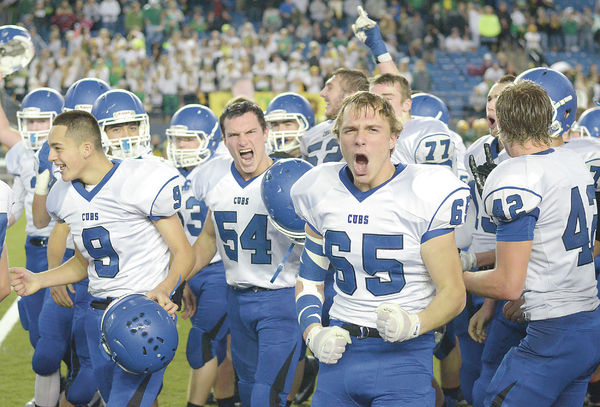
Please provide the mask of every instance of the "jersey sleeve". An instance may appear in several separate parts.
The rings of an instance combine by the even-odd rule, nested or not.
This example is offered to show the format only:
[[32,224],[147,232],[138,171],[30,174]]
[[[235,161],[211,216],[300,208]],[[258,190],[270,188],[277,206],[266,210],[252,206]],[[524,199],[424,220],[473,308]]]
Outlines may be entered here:
[[418,163],[429,164],[444,165],[450,167],[456,174],[457,166],[457,151],[454,141],[450,135],[440,129],[441,130],[432,132],[421,138],[415,147],[414,156],[414,162]]
[[46,202],[46,209],[51,218],[56,221],[60,222],[64,222],[63,216],[59,213],[62,207],[69,184],[59,179],[53,186],[50,190],[47,197]]
[[539,185],[535,182],[528,182],[526,161],[522,160],[517,161],[513,159],[506,163],[511,165],[500,165],[491,172],[486,181],[483,193],[485,211],[492,218],[496,224],[512,222],[528,214],[535,214],[542,199]]
[[468,212],[471,198],[469,189],[466,185],[451,174],[444,170],[439,172],[436,176],[437,183],[432,185],[444,186],[434,191],[429,202],[432,215],[431,215],[425,232],[421,239],[422,243],[434,237],[450,232],[459,226],[466,222]]
[[22,141],[16,144],[7,151],[5,158],[6,168],[8,173],[14,176],[20,175],[20,158],[24,152],[25,147]]
[[12,190],[7,184],[0,180],[0,253],[1,255],[4,244],[6,235],[6,231],[8,226],[8,221],[13,203],[13,197]]

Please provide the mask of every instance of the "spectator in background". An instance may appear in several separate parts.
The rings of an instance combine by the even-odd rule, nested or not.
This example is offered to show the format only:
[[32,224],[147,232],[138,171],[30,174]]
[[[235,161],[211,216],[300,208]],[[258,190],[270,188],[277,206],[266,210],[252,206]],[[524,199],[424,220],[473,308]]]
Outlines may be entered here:
[[117,30],[117,26],[118,18],[121,12],[121,8],[119,2],[116,0],[102,0],[99,11],[101,16],[102,26],[112,33]]
[[51,22],[59,27],[61,32],[64,33],[71,29],[77,20],[72,8],[67,0],[62,0],[59,7],[57,7],[54,15],[51,19]]
[[550,20],[549,29],[549,47],[554,51],[559,51],[564,49],[564,40],[562,28],[562,24],[561,20],[559,16],[556,12],[552,12]]
[[461,38],[459,29],[456,27],[452,27],[450,36],[445,39],[445,48],[447,52],[452,53],[463,53],[467,51],[467,45],[463,39]]
[[469,30],[471,34],[471,40],[476,48],[478,47],[480,42],[479,37],[480,37],[479,32],[480,8],[479,4],[475,3],[468,3],[467,7],[468,19],[468,24]]
[[344,0],[343,10],[345,17],[345,26],[350,27],[355,21],[358,16],[357,7],[362,5],[362,0]]
[[39,34],[46,43],[49,38],[49,27],[50,17],[52,9],[46,7],[44,1],[37,1],[34,9],[32,15],[33,19],[32,21],[33,25],[37,28]]
[[94,30],[99,28],[99,23],[101,20],[100,7],[96,0],[87,0],[84,4],[82,11],[85,18],[93,22],[93,28]]
[[431,75],[427,68],[425,61],[422,59],[418,59],[415,64],[413,75],[413,80],[411,84],[411,89],[416,91],[427,92],[431,92],[433,83]]
[[266,31],[271,33],[276,31],[282,26],[282,22],[279,10],[273,7],[269,7],[264,11],[262,19],[262,24]]
[[564,37],[565,45],[564,49],[568,52],[578,51],[577,40],[579,30],[579,26],[578,22],[576,18],[576,14],[571,6],[564,9],[563,18],[564,21],[562,27]]
[[550,22],[550,18],[547,12],[544,8],[539,8],[536,13],[535,22],[536,27],[538,32],[540,36],[540,48],[543,50],[548,49],[549,44],[548,40],[549,36]]
[[484,74],[484,80],[490,83],[494,83],[504,76],[505,75],[505,71],[500,66],[498,62],[494,62],[491,67],[487,68]]
[[385,0],[366,0],[364,4],[364,10],[368,13],[369,17],[377,21],[381,19],[386,12],[387,6]]
[[413,77],[411,72],[409,66],[410,59],[408,57],[405,57],[401,58],[398,64],[398,73],[403,76],[407,80],[410,85],[412,85],[412,83]]
[[539,56],[542,54],[541,40],[541,36],[536,25],[534,24],[529,24],[527,31],[524,36],[526,43],[526,50]]
[[158,85],[158,89],[162,95],[163,99],[162,103],[163,117],[168,118],[172,117],[179,105],[178,84],[178,78],[173,73],[171,68],[168,64],[163,74],[159,76]]
[[472,113],[477,117],[482,117],[483,113],[484,115],[487,102],[487,96],[490,85],[490,82],[484,80],[474,87],[471,92],[469,96],[469,104],[472,110]]
[[319,23],[325,20],[326,16],[327,16],[328,8],[325,3],[321,0],[314,0],[310,2],[309,9],[311,20],[315,22]]
[[527,29],[527,19],[524,10],[526,9],[526,5],[524,1],[518,0],[511,14],[511,22],[512,20],[511,29],[512,33],[515,38],[523,38],[524,34]]
[[159,0],[150,0],[143,8],[143,12],[145,28],[147,51],[151,50],[153,44],[160,43],[162,40],[162,34],[163,28],[161,24],[161,16],[162,12]]
[[584,11],[581,17],[581,21],[579,33],[579,43],[581,50],[588,52],[593,52],[593,32],[592,28],[594,24],[594,17],[592,11],[589,7],[584,7]]
[[292,0],[284,0],[281,4],[279,8],[279,13],[282,23],[283,26],[286,26],[292,22],[292,15],[296,9],[296,5],[294,4]]
[[134,30],[139,31],[143,31],[144,27],[144,14],[138,1],[133,1],[127,9],[125,13],[125,17],[124,24],[126,32],[130,32]]
[[501,32],[501,28],[500,23],[498,16],[494,13],[494,9],[490,6],[485,6],[483,13],[480,18],[479,25],[479,30],[481,37],[481,44],[490,47],[495,50],[497,48],[498,38]]

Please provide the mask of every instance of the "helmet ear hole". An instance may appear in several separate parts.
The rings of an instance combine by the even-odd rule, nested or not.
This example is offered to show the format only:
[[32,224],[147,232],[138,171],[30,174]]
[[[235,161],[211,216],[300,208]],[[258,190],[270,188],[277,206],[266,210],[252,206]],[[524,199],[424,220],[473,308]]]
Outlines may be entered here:
[[101,329],[103,337],[103,347],[115,362],[125,371],[136,374],[146,374],[155,372],[165,367],[173,359],[178,343],[178,335],[175,321],[159,304],[142,294],[130,294],[114,300],[104,312],[101,323]]
[[269,220],[273,227],[278,230],[294,242],[303,244],[305,236],[304,229],[305,222],[296,214],[290,194],[291,189],[295,182],[305,173],[312,168],[312,165],[303,160],[295,158],[277,160],[267,171],[263,178],[261,186],[261,195],[268,213]]

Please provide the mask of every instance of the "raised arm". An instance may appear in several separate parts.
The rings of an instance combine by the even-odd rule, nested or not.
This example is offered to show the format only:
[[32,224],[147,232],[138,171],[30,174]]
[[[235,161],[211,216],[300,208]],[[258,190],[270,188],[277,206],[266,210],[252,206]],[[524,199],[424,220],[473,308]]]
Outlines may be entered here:
[[203,229],[193,246],[193,250],[195,257],[195,263],[191,272],[187,279],[188,280],[209,264],[216,253],[217,249],[216,244],[216,234],[213,221],[212,220],[211,211],[208,211]]

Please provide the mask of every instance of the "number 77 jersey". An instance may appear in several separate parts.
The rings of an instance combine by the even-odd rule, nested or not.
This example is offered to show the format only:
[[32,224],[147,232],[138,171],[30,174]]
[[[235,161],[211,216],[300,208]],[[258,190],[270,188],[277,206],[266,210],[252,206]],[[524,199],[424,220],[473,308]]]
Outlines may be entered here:
[[[533,241],[523,295],[525,302],[522,309],[530,320],[554,318],[595,309],[598,303],[593,257],[593,247],[597,218],[596,199],[594,181],[581,156],[563,147],[556,149],[549,149],[536,154],[530,154],[512,158],[501,163],[492,171],[486,181],[483,196],[484,209],[498,225],[497,241]],[[531,222],[522,221],[527,216]]]
[[470,196],[468,187],[445,169],[435,166],[398,164],[392,178],[375,188],[365,192],[359,191],[352,182],[345,163],[323,164],[312,169],[300,178],[292,188],[292,197],[296,211],[315,231],[324,237],[324,252],[331,262],[335,271],[335,289],[337,293],[330,314],[333,318],[363,326],[376,327],[376,309],[381,303],[390,302],[401,305],[407,312],[416,313],[424,309],[435,296],[435,287],[421,257],[421,244],[432,238],[448,233],[464,222]]
[[90,294],[100,297],[116,297],[131,293],[142,293],[152,290],[167,276],[170,256],[169,248],[152,221],[175,214],[181,205],[181,196],[179,175],[169,164],[152,159],[129,159],[115,162],[113,167],[96,186],[87,187],[77,180],[71,182],[57,181],[47,197],[47,211],[52,217],[69,225],[76,247],[89,262],[88,270]]

